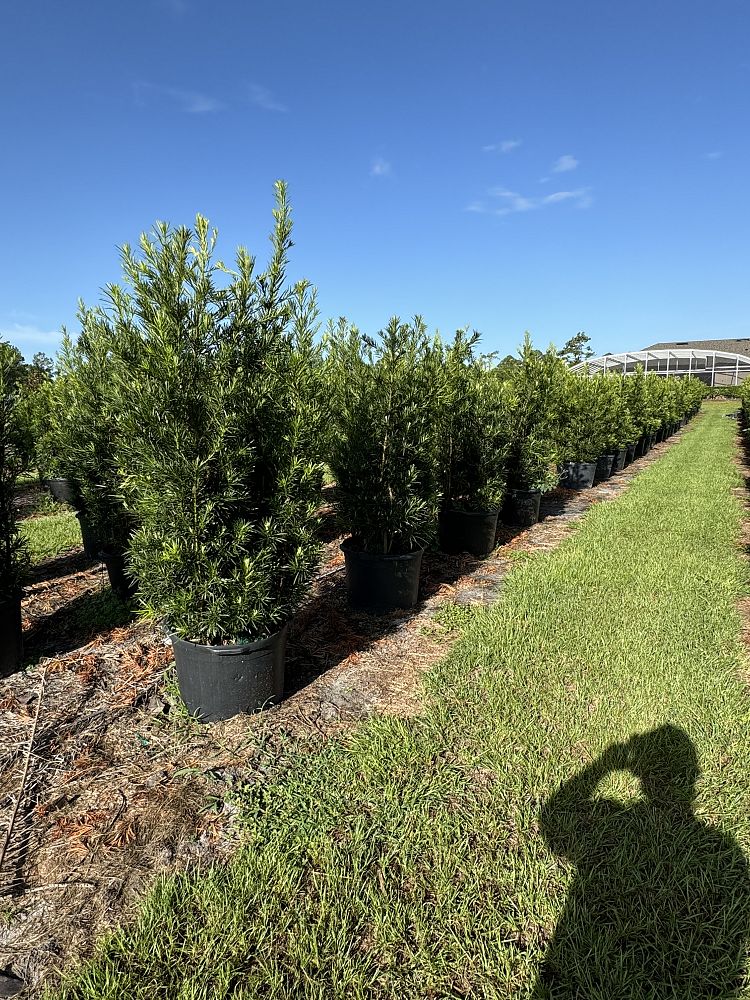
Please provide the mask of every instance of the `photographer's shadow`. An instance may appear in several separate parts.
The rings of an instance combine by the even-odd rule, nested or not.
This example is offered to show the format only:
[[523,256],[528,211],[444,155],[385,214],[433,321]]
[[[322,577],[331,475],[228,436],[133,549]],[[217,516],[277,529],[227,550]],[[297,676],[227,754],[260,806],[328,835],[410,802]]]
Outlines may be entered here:
[[[696,752],[689,737],[678,727],[667,725],[607,749],[602,756],[560,788],[541,809],[541,829],[550,849],[574,862],[577,870],[535,987],[534,1000],[728,1000],[739,996],[743,986],[750,919],[750,883],[746,858],[734,838],[696,818],[693,808],[698,768]],[[640,782],[642,796],[628,805],[597,796],[597,786],[608,773],[622,770],[631,772]]]

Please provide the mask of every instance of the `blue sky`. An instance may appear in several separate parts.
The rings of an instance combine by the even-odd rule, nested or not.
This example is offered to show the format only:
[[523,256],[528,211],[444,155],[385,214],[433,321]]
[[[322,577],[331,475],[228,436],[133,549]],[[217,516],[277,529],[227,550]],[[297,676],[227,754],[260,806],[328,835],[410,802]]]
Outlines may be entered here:
[[220,255],[228,259],[239,242],[262,258],[267,252],[275,178],[287,179],[296,222],[290,277],[308,277],[318,288],[322,317],[344,315],[373,333],[393,314],[421,314],[445,335],[467,323],[481,331],[486,350],[514,351],[527,328],[542,347],[585,329],[598,352],[634,349],[658,340],[750,336],[748,169],[750,146],[750,7],[745,0],[477,2],[253,2],[182,0],[132,0],[128,3],[30,1],[2,5],[1,119],[3,143],[0,170],[5,238],[0,249],[0,333],[27,353],[55,349],[63,323],[74,330],[77,298],[96,303],[102,285],[119,277],[118,248],[160,219],[187,224],[201,211],[219,228]]

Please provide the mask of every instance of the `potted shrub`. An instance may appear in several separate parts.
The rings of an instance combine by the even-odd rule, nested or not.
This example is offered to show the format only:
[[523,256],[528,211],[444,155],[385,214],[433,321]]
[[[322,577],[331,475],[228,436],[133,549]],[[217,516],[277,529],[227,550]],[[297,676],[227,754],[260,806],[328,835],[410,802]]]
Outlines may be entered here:
[[563,459],[560,469],[560,486],[566,489],[583,489],[592,487],[597,467],[597,461],[605,448],[605,434],[603,417],[599,410],[599,405],[602,394],[599,390],[599,382],[582,375],[566,372],[564,399],[561,416],[559,444],[560,454]]
[[113,395],[113,360],[118,354],[117,329],[101,308],[88,308],[82,304],[79,308],[80,334],[75,342],[65,333],[58,361],[59,372],[57,397],[60,413],[56,427],[57,444],[69,468],[76,469],[76,487],[79,498],[78,516],[86,553],[104,561],[112,589],[121,600],[129,600],[135,593],[135,582],[126,572],[126,555],[134,524],[132,515],[127,511],[122,496],[121,474],[118,465],[118,422],[119,406]]
[[21,668],[23,649],[21,615],[22,578],[27,560],[27,552],[16,523],[15,512],[15,486],[20,464],[17,446],[18,430],[15,420],[16,386],[13,379],[13,371],[4,353],[0,351],[0,638],[0,678]]
[[376,341],[361,334],[357,328],[343,323],[330,331],[327,341],[329,371],[332,388],[332,435],[329,463],[338,486],[340,521],[350,536],[342,546],[345,555],[348,593],[351,605],[378,611],[412,607],[417,601],[423,550],[434,535],[439,499],[437,448],[438,432],[436,392],[440,384],[440,348],[427,337],[425,325],[418,316],[409,324],[394,316]]
[[141,236],[139,254],[126,245],[122,252],[125,287],[109,287],[108,318],[114,328],[119,351],[113,373],[119,415],[117,445],[125,502],[137,526],[130,541],[130,565],[145,612],[160,617],[172,639],[180,691],[189,711],[207,722],[258,708],[283,695],[286,633],[289,621],[304,598],[319,560],[316,513],[320,505],[323,469],[318,457],[321,410],[309,383],[319,368],[312,360],[315,308],[314,295],[307,282],[288,287],[285,277],[292,225],[285,184],[278,182],[271,260],[263,273],[256,273],[254,259],[240,247],[233,271],[213,259],[216,234],[199,215],[194,230],[159,223],[151,235]]
[[527,527],[538,521],[542,493],[555,487],[558,481],[557,471],[559,422],[566,368],[553,347],[544,353],[533,348],[530,337],[527,332],[517,365],[504,367],[507,375],[508,406],[513,415],[510,427],[507,468],[508,472],[506,498],[501,517],[505,524]]
[[441,389],[439,407],[439,446],[442,505],[439,518],[440,548],[449,553],[468,552],[480,558],[487,556],[494,548],[498,517],[505,491],[506,461],[509,444],[508,421],[508,393],[501,378],[489,364],[489,359],[474,357],[473,349],[479,338],[478,334],[468,335],[466,330],[458,330],[451,346],[443,351],[441,370]]
[[595,481],[605,481],[614,471],[621,471],[624,465],[627,444],[635,434],[635,429],[626,400],[624,380],[629,377],[617,374],[596,376],[592,381],[592,389],[597,395],[596,409],[598,421],[601,427],[602,453],[597,460]]

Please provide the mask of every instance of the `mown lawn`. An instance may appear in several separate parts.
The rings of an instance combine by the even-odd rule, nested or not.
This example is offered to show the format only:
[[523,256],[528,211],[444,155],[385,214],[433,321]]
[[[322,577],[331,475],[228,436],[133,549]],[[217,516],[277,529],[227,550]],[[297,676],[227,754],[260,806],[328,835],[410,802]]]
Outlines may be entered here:
[[[81,545],[81,535],[80,526],[74,512],[63,508],[48,514],[37,515],[19,522],[20,531],[27,542],[32,563],[35,564],[54,557],[70,549]],[[54,505],[60,509],[62,505]]]
[[451,655],[428,677],[429,705],[418,719],[374,719],[272,785],[243,794],[248,844],[229,867],[159,881],[135,925],[112,936],[59,995],[66,998],[265,998],[435,998],[562,998],[577,999],[750,997],[743,971],[750,916],[750,715],[737,601],[746,592],[746,569],[738,544],[742,509],[730,490],[741,482],[733,463],[737,425],[726,417],[733,405],[710,405],[677,446],[639,477],[621,499],[592,508],[575,534],[555,553],[524,561],[508,578],[499,604],[471,614]]

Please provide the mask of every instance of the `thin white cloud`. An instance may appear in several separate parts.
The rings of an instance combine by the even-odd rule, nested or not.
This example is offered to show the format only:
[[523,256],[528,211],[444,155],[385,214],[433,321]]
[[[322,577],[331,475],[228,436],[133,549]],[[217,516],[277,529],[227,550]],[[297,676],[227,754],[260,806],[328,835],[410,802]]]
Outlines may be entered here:
[[288,107],[275,97],[271,91],[267,88],[258,84],[251,84],[249,88],[249,94],[251,103],[257,107],[267,112],[286,113],[290,110]]
[[159,0],[160,5],[166,8],[173,14],[177,16],[182,16],[188,11],[188,5],[186,0]]
[[58,330],[47,331],[31,324],[11,323],[0,327],[0,340],[4,340],[19,348],[24,355],[29,357],[38,351],[54,351],[59,347],[62,340],[62,332]]
[[717,160],[723,157],[723,152],[718,150],[714,150],[706,154],[706,159],[711,160]]
[[374,177],[383,177],[390,176],[392,172],[392,167],[390,162],[381,157],[377,157],[371,164],[370,175]]
[[496,187],[489,190],[486,200],[474,200],[465,209],[469,212],[499,216],[529,212],[564,203],[569,203],[579,208],[588,208],[594,203],[590,188],[580,188],[572,190],[559,190],[543,197],[530,197],[503,187]]
[[556,173],[568,172],[574,170],[578,167],[579,161],[572,155],[566,154],[558,158],[551,170]]
[[209,95],[203,93],[176,87],[158,85],[147,82],[139,81],[132,86],[136,103],[143,106],[153,102],[154,100],[165,99],[175,104],[181,112],[192,114],[203,114],[221,111],[224,107],[223,103]]
[[494,152],[498,151],[504,154],[508,154],[522,145],[522,139],[508,139],[497,143],[486,145],[482,147],[483,152]]

